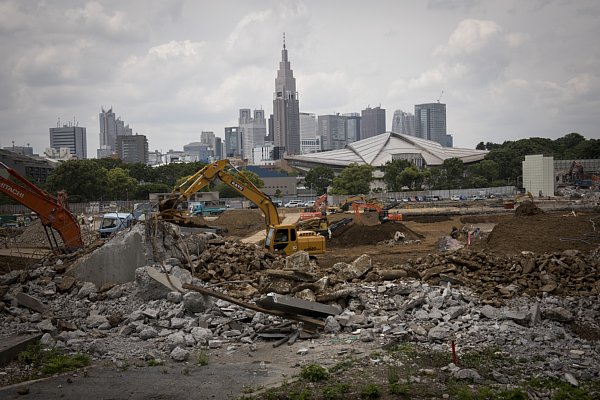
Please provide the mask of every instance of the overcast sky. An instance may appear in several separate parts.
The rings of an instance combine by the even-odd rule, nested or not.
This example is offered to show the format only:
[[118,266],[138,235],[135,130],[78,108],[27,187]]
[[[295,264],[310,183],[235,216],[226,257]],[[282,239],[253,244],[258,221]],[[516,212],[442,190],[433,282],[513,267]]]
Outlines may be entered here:
[[456,147],[474,148],[480,141],[500,142],[536,136],[554,139],[575,131],[588,138],[600,138],[600,1],[594,0],[467,0],[391,1],[341,0],[272,1],[266,0],[130,0],[68,1],[0,0],[0,147],[31,144],[39,154],[49,145],[49,128],[74,119],[87,129],[88,158],[97,155],[100,107],[111,108],[136,132],[148,136],[150,150],[180,149],[187,143],[199,140],[202,129],[224,136],[224,126],[236,126],[239,108],[262,108],[271,114],[275,78],[281,56],[283,31],[297,84],[301,111],[322,114],[358,112],[370,105],[385,107],[388,131],[396,108],[414,113],[414,104],[435,102],[444,91],[441,101],[447,104],[447,127]]

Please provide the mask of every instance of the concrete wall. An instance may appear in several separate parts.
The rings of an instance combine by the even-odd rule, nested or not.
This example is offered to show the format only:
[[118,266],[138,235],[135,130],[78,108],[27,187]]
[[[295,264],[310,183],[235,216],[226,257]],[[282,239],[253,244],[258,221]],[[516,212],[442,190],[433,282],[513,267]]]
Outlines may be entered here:
[[93,252],[79,258],[68,269],[67,274],[73,276],[81,281],[92,282],[99,288],[104,284],[110,282],[114,282],[119,284],[127,282],[133,282],[135,279],[135,269],[149,264],[145,251],[145,245],[143,241],[143,234],[144,224],[139,224],[134,226],[131,230],[122,232],[99,248]]

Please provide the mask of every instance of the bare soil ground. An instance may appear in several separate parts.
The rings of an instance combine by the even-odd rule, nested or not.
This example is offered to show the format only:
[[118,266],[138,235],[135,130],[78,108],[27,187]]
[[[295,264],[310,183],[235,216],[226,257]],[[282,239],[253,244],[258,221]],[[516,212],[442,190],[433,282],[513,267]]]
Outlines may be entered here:
[[[350,216],[354,221],[344,230],[335,234],[332,239],[327,241],[327,250],[325,254],[317,256],[320,266],[327,268],[338,262],[350,262],[363,254],[368,254],[374,262],[386,267],[392,267],[408,259],[423,256],[438,251],[438,243],[443,237],[448,236],[453,226],[473,230],[479,226],[495,224],[491,233],[481,241],[473,240],[473,248],[504,254],[512,254],[528,251],[543,253],[573,249],[585,252],[593,250],[600,245],[600,214],[591,212],[574,214],[562,212],[517,216],[513,214],[501,215],[477,215],[451,216],[443,215],[406,217],[403,222],[380,224],[376,212],[361,214],[334,214],[327,216],[331,223]],[[227,229],[225,236],[239,238],[264,228],[264,217],[260,210],[229,210],[210,224]],[[401,244],[394,246],[382,246],[377,244],[383,241],[392,239],[397,231],[404,233],[407,241],[420,240],[420,243]]]

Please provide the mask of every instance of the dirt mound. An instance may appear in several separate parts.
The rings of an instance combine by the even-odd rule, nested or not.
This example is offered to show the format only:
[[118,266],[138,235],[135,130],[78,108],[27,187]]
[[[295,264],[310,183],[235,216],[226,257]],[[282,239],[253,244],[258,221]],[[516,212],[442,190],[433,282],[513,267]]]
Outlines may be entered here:
[[515,216],[519,217],[526,216],[531,216],[535,215],[542,214],[545,212],[542,210],[533,203],[529,202],[525,202],[519,206],[515,209]]
[[402,232],[405,236],[405,240],[414,240],[423,238],[424,237],[408,228],[403,224],[399,223],[389,223],[377,225],[364,225],[359,222],[355,222],[339,236],[334,238],[328,242],[328,247],[351,247],[359,245],[375,245],[380,242],[393,239],[396,232]]
[[216,220],[211,222],[211,225],[223,228],[227,231],[224,235],[230,237],[244,237],[262,229],[265,229],[265,218],[260,210],[245,209],[241,210],[235,209],[237,210],[229,210],[220,215]]
[[474,247],[490,251],[508,254],[514,254],[523,251],[531,251],[535,253],[549,253],[571,249],[586,252],[596,249],[600,244],[600,231],[596,229],[600,224],[600,214],[579,214],[575,216],[571,214],[554,213],[533,215],[526,218],[515,217],[496,225],[486,240],[476,244]]

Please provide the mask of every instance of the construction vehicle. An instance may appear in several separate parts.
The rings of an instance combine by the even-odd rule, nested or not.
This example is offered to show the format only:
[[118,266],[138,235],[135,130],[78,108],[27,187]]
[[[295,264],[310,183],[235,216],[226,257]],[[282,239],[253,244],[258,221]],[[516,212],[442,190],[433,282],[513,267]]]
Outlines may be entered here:
[[365,197],[364,195],[356,195],[354,196],[350,196],[345,199],[339,204],[339,208],[343,211],[349,211],[350,207],[352,206],[354,202],[362,202],[364,203],[368,201]]
[[228,207],[223,207],[216,205],[209,205],[205,203],[196,203],[191,205],[191,211],[192,215],[213,216],[219,215],[226,211]]
[[355,214],[360,218],[360,211],[363,210],[367,212],[372,211],[377,212],[380,223],[395,222],[403,221],[403,217],[401,213],[390,213],[389,210],[394,207],[399,203],[395,203],[384,207],[380,203],[376,202],[364,203],[358,202],[354,202],[353,207]]
[[327,194],[323,194],[317,198],[312,206],[305,208],[304,212],[300,213],[300,220],[305,220],[315,218],[319,218],[326,214],[327,204]]
[[[83,242],[79,225],[75,216],[67,209],[66,202],[66,193],[61,191],[57,197],[52,196],[29,181],[15,170],[0,162],[0,166],[19,182],[14,182],[5,177],[0,175],[0,191],[12,199],[37,213],[45,230],[49,242],[52,249],[56,251],[69,252],[75,251],[83,246]],[[53,231],[56,230],[63,241],[64,247],[60,247]]]
[[255,204],[263,213],[265,217],[266,233],[265,248],[274,253],[289,255],[297,251],[305,251],[312,255],[324,253],[325,249],[325,238],[313,231],[299,231],[295,225],[286,225],[282,224],[276,207],[270,198],[234,167],[228,160],[224,159],[207,165],[174,189],[169,198],[159,204],[159,217],[176,222],[185,222],[186,217],[177,207],[187,201],[191,195],[207,186],[217,178],[224,183]]
[[503,204],[503,208],[506,209],[514,209],[515,205],[523,203],[524,201],[528,201],[532,203],[534,203],[534,197],[531,192],[527,192],[523,194],[518,194],[512,199],[504,202]]

